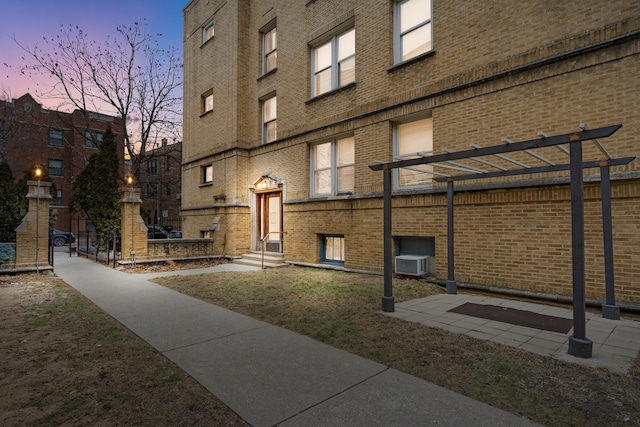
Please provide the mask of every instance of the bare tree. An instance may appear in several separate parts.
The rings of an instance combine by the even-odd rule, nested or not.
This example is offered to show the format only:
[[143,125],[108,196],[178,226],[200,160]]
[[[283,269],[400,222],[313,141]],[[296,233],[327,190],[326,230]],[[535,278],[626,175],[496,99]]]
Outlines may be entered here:
[[149,146],[162,137],[181,139],[181,104],[182,66],[180,54],[175,47],[161,48],[158,42],[159,34],[155,36],[148,33],[144,22],[135,22],[131,25],[117,25],[115,34],[102,41],[93,40],[78,26],[61,26],[58,36],[43,39],[43,44],[26,47],[15,41],[26,53],[24,59],[28,62],[21,70],[26,73],[48,74],[54,78],[55,84],[48,92],[38,95],[61,101],[59,109],[81,110],[89,119],[93,112],[116,115],[123,118],[120,129],[114,129],[114,133],[123,134],[125,147],[130,156],[132,173],[138,176],[140,164]]

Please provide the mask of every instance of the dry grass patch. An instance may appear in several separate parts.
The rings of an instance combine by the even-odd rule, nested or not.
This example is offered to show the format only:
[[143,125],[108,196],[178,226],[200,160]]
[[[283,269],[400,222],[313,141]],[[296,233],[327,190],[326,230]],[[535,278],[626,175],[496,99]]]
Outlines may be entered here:
[[[604,369],[592,369],[493,343],[481,341],[464,335],[455,334],[386,316],[381,311],[382,277],[305,268],[292,267],[245,273],[222,273],[194,276],[176,276],[157,279],[158,283],[195,297],[291,330],[435,383],[447,388],[546,425],[640,425],[640,361],[636,361],[630,375],[619,375]],[[419,281],[394,279],[394,296],[397,302],[443,292],[440,288]]]
[[63,282],[51,276],[24,275],[20,276],[0,276],[0,388],[2,395],[0,402],[0,425],[7,426],[70,425],[114,425],[169,426],[194,425],[246,426],[245,422],[192,378],[92,304]]

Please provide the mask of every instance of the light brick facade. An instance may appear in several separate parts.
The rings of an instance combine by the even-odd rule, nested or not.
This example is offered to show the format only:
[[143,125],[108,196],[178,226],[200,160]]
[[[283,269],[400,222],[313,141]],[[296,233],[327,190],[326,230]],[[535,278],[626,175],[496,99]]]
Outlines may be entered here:
[[[321,235],[344,236],[344,267],[382,272],[382,174],[369,168],[373,163],[393,161],[396,125],[416,117],[432,117],[434,151],[468,149],[471,142],[486,146],[499,144],[504,136],[513,141],[535,139],[539,130],[552,135],[578,131],[580,122],[594,128],[622,123],[623,127],[603,143],[614,157],[636,156],[640,150],[640,79],[640,1],[540,1],[432,2],[433,51],[398,64],[394,59],[394,19],[397,3],[392,0],[297,1],[273,0],[193,0],[185,7],[184,120],[182,209],[184,237],[213,236],[217,253],[235,256],[258,248],[265,228],[265,195],[282,195],[283,254],[287,260],[314,264],[323,262]],[[456,280],[561,294],[571,294],[571,224],[568,173],[554,173],[456,185]],[[618,300],[640,304],[640,167],[637,160],[624,167],[612,167],[612,196],[616,289]],[[436,277],[447,277],[447,231],[445,186],[437,184],[393,192],[393,235],[435,239]],[[314,97],[312,85],[313,49],[343,28],[355,28],[355,82]],[[312,146],[346,136],[354,136],[354,181],[351,193],[315,198],[313,189]],[[604,299],[604,278],[599,170],[585,170],[586,297]],[[262,99],[277,95],[277,139],[262,145]],[[277,28],[277,69],[262,73],[262,32]],[[551,147],[540,154],[558,163],[568,163],[568,157]],[[215,35],[203,44],[202,27],[213,18]],[[584,143],[585,159],[603,158],[593,144]],[[203,111],[203,95],[213,92],[214,111]],[[523,152],[510,157],[526,163],[535,163]],[[203,171],[212,164],[213,180],[204,182]]]

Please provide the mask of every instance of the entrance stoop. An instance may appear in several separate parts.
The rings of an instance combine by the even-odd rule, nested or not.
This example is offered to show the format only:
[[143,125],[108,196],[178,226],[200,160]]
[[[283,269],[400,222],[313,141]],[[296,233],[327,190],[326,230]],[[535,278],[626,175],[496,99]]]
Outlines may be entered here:
[[[262,252],[252,252],[247,254],[242,255],[241,258],[235,259],[234,258],[233,263],[243,265],[251,266],[261,268],[263,264],[262,263]],[[270,252],[264,254],[264,268],[270,268],[285,267],[289,264],[286,264],[283,254]]]

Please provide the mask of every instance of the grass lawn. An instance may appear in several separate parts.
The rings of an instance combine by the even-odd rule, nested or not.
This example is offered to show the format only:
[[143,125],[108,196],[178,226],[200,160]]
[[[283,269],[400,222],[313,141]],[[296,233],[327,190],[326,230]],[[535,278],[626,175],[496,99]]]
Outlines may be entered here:
[[[155,279],[158,283],[192,296],[285,328],[416,376],[476,399],[546,425],[590,425],[595,426],[640,425],[640,359],[636,361],[628,375],[616,374],[602,368],[594,369],[549,358],[498,344],[423,326],[387,316],[381,312],[382,278],[378,276],[296,267],[245,273],[222,273],[194,276],[178,276]],[[415,280],[394,279],[394,297],[397,302],[444,291],[440,288]]]
[[157,426],[206,425],[225,426],[247,426],[243,420],[192,378],[67,285],[53,276],[43,275],[0,276],[0,426],[107,426],[124,425]]

